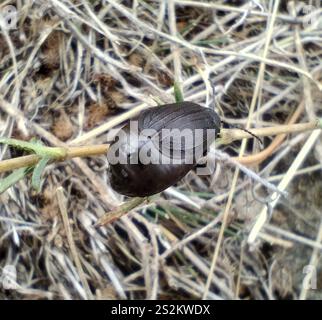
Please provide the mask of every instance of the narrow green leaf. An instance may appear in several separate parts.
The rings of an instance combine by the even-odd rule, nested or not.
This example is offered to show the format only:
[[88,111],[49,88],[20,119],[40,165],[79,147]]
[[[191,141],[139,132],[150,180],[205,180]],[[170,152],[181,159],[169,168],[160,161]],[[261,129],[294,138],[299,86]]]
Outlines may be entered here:
[[32,187],[38,192],[40,192],[41,188],[41,177],[44,171],[44,170],[50,159],[51,158],[42,158],[37,164],[34,169],[31,183],[32,183]]
[[4,137],[0,138],[0,143],[12,146],[16,148],[24,149],[25,150],[29,150],[33,151],[34,149],[34,143],[32,142],[28,142],[20,140],[8,138],[2,138]]
[[14,171],[9,175],[0,181],[0,194],[1,194],[9,188],[25,177],[32,169],[32,167],[23,167],[25,168],[21,168]]
[[33,139],[29,142],[18,140],[17,139],[5,138],[1,137],[3,138],[0,138],[0,144],[5,144],[28,151],[31,151],[38,155],[42,157],[61,158],[65,156],[66,156],[66,151],[64,148],[54,147],[48,147],[44,146],[40,140]]
[[178,103],[184,101],[183,95],[182,93],[181,86],[179,82],[174,82],[174,91],[175,101]]

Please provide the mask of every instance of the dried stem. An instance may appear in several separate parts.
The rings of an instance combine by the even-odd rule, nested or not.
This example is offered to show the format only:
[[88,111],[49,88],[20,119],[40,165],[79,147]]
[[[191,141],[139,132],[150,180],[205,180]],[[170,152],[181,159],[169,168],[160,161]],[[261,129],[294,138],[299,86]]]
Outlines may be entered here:
[[64,191],[62,187],[59,187],[56,192],[57,192],[57,197],[60,210],[62,217],[63,222],[67,237],[67,239],[71,253],[77,269],[79,277],[84,288],[86,293],[86,299],[94,300],[94,298],[91,291],[84,272],[81,261],[73,236],[73,231],[68,216],[66,203],[66,199],[64,195]]
[[[317,121],[313,121],[305,123],[301,123],[290,125],[281,125],[274,127],[258,128],[250,129],[250,132],[254,135],[258,137],[263,137],[277,135],[281,134],[301,132],[308,131],[321,128],[321,124],[319,120],[315,120]],[[224,144],[228,144],[232,142],[237,140],[241,140],[245,138],[253,138],[253,136],[247,132],[241,129],[221,129],[221,136],[220,143]]]
[[98,227],[103,226],[112,222],[118,219],[132,210],[140,205],[146,200],[149,198],[145,197],[142,197],[144,198],[138,197],[136,197],[132,199],[119,206],[119,207],[114,210],[109,212],[101,217],[96,223],[95,226]]

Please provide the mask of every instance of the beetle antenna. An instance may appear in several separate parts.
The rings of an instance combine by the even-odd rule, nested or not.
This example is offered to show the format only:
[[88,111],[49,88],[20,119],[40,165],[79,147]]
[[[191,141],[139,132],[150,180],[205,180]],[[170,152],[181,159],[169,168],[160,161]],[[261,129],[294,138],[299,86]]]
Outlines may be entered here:
[[[246,132],[258,140],[263,147],[263,141],[257,136],[250,131],[246,129],[242,128],[238,128],[239,129]],[[229,126],[231,126],[228,123],[222,120],[221,121],[221,122],[224,126],[225,124]],[[234,127],[236,128],[238,127]]]
[[263,141],[257,136],[250,131],[246,129],[242,128],[239,128],[242,130],[248,133],[259,141],[262,146],[263,146]]
[[[214,110],[218,103],[216,99],[216,89],[215,84],[214,82],[210,80],[211,85],[212,89],[212,94],[213,104]],[[238,128],[248,133],[259,141],[262,146],[263,146],[263,141],[257,136],[250,131],[246,129],[242,128]],[[221,121],[222,125],[227,124],[227,123],[222,120]]]

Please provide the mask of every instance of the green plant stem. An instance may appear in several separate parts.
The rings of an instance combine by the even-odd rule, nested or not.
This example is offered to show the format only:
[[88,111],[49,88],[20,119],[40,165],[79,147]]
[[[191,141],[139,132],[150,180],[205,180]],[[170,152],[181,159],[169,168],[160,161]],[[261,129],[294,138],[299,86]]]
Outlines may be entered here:
[[182,91],[182,87],[180,83],[178,82],[174,82],[174,91],[175,101],[178,103],[184,101],[184,99]]
[[[100,145],[96,145],[65,148],[58,148],[60,149],[64,149],[64,153],[65,156],[63,157],[52,158],[51,161],[62,161],[73,158],[78,157],[98,156],[101,155],[106,154],[109,146],[108,144],[104,144]],[[24,167],[34,166],[38,163],[41,158],[42,157],[38,155],[34,154],[33,155],[29,155],[11,159],[0,161],[0,173],[10,171]],[[50,146],[45,148],[50,149]],[[56,147],[52,149],[57,149]]]
[[65,148],[55,147],[47,147],[37,142],[28,142],[20,140],[8,138],[0,138],[0,142],[1,144],[5,144],[18,148],[31,151],[38,155],[42,157],[47,157],[56,159],[63,158],[66,156],[66,150]]

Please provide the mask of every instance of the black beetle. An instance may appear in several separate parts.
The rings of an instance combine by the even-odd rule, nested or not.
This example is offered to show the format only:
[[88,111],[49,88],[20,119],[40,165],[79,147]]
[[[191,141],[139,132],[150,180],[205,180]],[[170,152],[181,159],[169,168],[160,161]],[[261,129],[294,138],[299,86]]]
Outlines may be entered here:
[[[214,141],[220,130],[221,122],[219,117],[215,111],[191,102],[184,102],[169,104],[147,109],[140,113],[137,118],[130,121],[121,129],[122,133],[110,146],[107,155],[110,164],[109,171],[110,182],[113,189],[119,193],[127,196],[136,197],[149,196],[161,192],[181,179],[196,165],[199,159],[207,153],[210,144]],[[182,138],[179,132],[193,133],[193,139]],[[136,130],[132,129],[131,123],[136,120],[137,126]],[[157,158],[162,161],[153,162]],[[117,155],[117,161],[113,161]],[[184,139],[184,145],[181,144]]]

